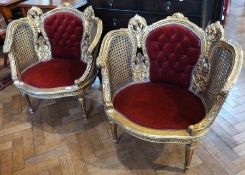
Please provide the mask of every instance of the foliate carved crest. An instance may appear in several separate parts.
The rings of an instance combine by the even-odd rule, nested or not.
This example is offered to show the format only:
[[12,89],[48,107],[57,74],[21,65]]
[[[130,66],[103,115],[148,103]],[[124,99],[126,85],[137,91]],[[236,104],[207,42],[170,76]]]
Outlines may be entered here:
[[140,53],[139,52],[136,56],[131,59],[131,67],[133,76],[133,80],[136,82],[143,82],[149,80],[149,70],[150,66],[149,59],[145,56]]
[[87,7],[84,11],[84,16],[85,20],[89,20],[93,18],[94,16],[94,11],[92,7],[93,6],[91,6]]
[[32,7],[29,11],[28,9],[27,16],[34,24],[34,25],[38,32],[40,32],[40,21],[41,17],[43,14],[42,10],[40,8],[33,6],[35,7]]
[[224,38],[224,30],[222,26],[219,21],[216,22],[211,24],[207,26],[206,30],[205,33],[206,31],[207,41],[207,51],[205,56],[208,56],[213,45],[215,43],[221,39]]
[[47,60],[51,58],[51,50],[48,43],[47,42],[43,36],[39,36],[35,44],[35,48],[38,56],[41,61],[43,61]]
[[61,4],[57,7],[60,8],[74,8],[69,2],[65,2]]
[[193,73],[192,82],[192,89],[197,93],[203,92],[206,88],[208,83],[209,73],[209,64],[207,59],[205,58],[200,58],[198,62],[195,66]]
[[187,16],[186,18],[182,13],[175,13],[171,16],[168,16],[167,19],[177,19],[188,20]]
[[142,34],[144,29],[147,25],[147,24],[146,20],[142,17],[138,15],[135,15],[134,17],[130,19],[128,26],[128,28],[131,32],[135,34],[137,39],[137,45],[140,49],[141,47]]

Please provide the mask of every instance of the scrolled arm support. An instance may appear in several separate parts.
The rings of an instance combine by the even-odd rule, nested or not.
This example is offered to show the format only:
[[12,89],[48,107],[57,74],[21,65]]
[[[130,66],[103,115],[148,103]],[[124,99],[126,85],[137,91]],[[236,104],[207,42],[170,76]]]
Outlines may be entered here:
[[199,135],[200,134],[205,133],[209,129],[216,118],[228,94],[228,92],[222,90],[217,96],[216,101],[206,115],[205,118],[198,123],[194,125],[190,125],[188,128],[188,131],[191,136]]
[[112,103],[112,99],[111,86],[109,77],[108,64],[107,62],[108,58],[109,47],[110,43],[111,33],[110,31],[104,38],[102,42],[100,52],[98,57],[97,60],[96,64],[98,68],[101,68],[101,72],[103,80],[102,82],[103,92],[103,99],[105,106],[105,108],[110,108],[114,105]]
[[[86,69],[84,73],[80,78],[75,81],[75,84],[79,86],[83,85],[84,82],[86,82],[86,80],[93,78],[93,75],[95,77],[97,69],[96,68],[96,64],[94,63],[96,59],[95,58],[95,49],[100,39],[102,32],[102,27],[103,29],[102,22],[99,18],[98,18],[94,16],[94,12],[92,7],[90,6],[84,10],[84,17],[88,23],[86,26],[89,28],[86,31],[82,47],[82,57],[83,61],[87,63],[87,65]],[[94,35],[92,31],[93,30],[95,30],[93,25],[89,25],[93,23],[94,22],[96,27],[96,31]]]
[[79,79],[75,80],[75,84],[78,86],[82,86],[85,84],[83,83],[90,79],[93,79],[93,76],[95,79],[96,73],[97,68],[96,70],[95,60],[94,62],[95,58],[93,58],[92,54],[88,52],[86,52],[86,58],[85,58],[87,61],[87,66],[84,73]]
[[89,53],[93,53],[95,48],[97,45],[101,37],[103,25],[102,26],[102,21],[99,19],[95,17],[94,19],[97,23],[97,31],[92,42],[89,47],[88,50]]

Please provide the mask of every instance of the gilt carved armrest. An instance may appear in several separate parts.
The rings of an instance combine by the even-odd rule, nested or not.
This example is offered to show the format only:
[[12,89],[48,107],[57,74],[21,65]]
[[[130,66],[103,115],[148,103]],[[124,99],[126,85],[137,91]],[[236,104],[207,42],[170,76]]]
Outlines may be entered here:
[[86,31],[84,35],[84,40],[82,46],[82,55],[83,59],[87,64],[86,70],[85,71],[83,75],[78,79],[74,82],[79,86],[85,86],[87,85],[83,83],[87,81],[87,80],[94,79],[97,71],[96,66],[96,57],[95,48],[97,47],[100,40],[103,28],[102,21],[94,15],[94,11],[90,5],[89,7],[84,10],[83,15],[84,13],[84,18],[86,21],[85,25],[86,29]]
[[[38,36],[38,32],[35,27],[33,22],[30,18],[29,15],[28,17],[12,21],[8,26],[7,31],[5,42],[3,49],[4,53],[8,54],[11,68],[12,79],[15,81],[19,81],[21,73],[26,69],[39,61],[39,58],[35,48],[35,43],[37,40]],[[18,47],[21,46],[23,47]]]
[[240,46],[236,43],[226,40],[222,38],[222,39],[214,44],[212,49],[210,53],[210,64],[209,75],[208,80],[205,86],[205,90],[199,93],[203,100],[206,107],[206,114],[205,118],[197,124],[189,126],[189,130],[191,135],[198,135],[207,132],[216,118],[221,108],[227,97],[230,90],[233,86],[237,79],[242,67],[243,61],[243,52]]

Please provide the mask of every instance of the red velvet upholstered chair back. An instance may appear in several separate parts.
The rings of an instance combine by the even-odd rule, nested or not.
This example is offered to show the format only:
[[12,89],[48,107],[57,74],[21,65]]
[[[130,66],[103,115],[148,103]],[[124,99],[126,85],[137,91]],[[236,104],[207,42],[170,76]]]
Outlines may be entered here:
[[80,59],[81,57],[81,44],[83,37],[83,31],[84,27],[82,18],[78,16],[71,12],[61,12],[57,11],[56,13],[49,15],[44,18],[44,29],[49,40],[51,47],[52,57],[54,58],[71,59]]
[[150,80],[153,82],[163,82],[173,84],[183,88],[189,88],[191,81],[191,76],[194,65],[196,64],[199,58],[201,51],[201,40],[199,36],[192,30],[182,24],[166,23],[168,24],[157,25],[157,27],[151,29],[147,34],[145,42],[146,51],[148,55],[150,62]]

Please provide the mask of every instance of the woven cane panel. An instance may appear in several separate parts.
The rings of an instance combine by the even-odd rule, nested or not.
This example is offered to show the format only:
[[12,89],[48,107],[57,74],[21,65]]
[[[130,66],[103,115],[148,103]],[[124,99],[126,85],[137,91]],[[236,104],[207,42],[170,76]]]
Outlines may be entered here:
[[233,56],[231,51],[223,47],[217,47],[212,54],[212,59],[210,65],[210,76],[207,88],[204,92],[204,99],[206,103],[208,112],[210,110],[216,99],[218,94],[224,86],[225,83],[231,72],[233,64]]
[[118,89],[119,89],[131,82],[133,81],[132,78],[132,74],[130,65],[130,61],[132,52],[132,43],[128,35],[121,35],[119,36],[115,36],[111,42],[111,44],[109,48],[108,58],[109,70],[111,85],[111,89],[113,95]]
[[34,43],[34,39],[33,32],[30,26],[26,23],[22,23],[15,31],[13,41],[13,50],[14,58],[16,62],[16,65],[18,70],[18,74],[19,74],[25,69],[29,66],[38,61],[38,58],[35,52]]

